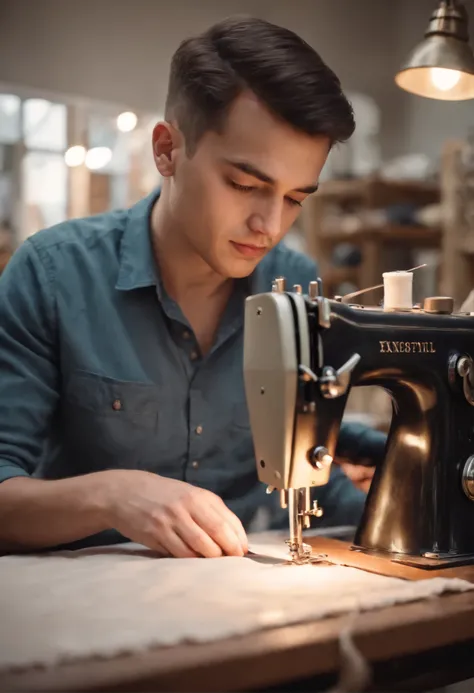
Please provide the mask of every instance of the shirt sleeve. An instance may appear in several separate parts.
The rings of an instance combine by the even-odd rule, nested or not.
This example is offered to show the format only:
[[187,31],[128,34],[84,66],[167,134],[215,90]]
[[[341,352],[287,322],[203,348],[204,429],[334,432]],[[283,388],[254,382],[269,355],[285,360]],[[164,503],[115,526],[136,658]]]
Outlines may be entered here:
[[33,473],[42,456],[43,448],[59,398],[59,371],[57,361],[57,347],[55,321],[55,304],[52,288],[52,269],[45,256],[41,257],[32,241],[27,239],[14,254],[0,278],[0,482],[15,476],[27,476]]

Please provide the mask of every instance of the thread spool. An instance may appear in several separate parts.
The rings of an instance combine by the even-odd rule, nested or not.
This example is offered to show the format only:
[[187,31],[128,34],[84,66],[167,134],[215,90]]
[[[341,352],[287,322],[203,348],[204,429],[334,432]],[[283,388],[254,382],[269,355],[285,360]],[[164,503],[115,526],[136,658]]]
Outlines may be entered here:
[[383,273],[384,291],[384,311],[411,310],[413,306],[413,273],[406,271],[396,271],[394,272],[387,272]]

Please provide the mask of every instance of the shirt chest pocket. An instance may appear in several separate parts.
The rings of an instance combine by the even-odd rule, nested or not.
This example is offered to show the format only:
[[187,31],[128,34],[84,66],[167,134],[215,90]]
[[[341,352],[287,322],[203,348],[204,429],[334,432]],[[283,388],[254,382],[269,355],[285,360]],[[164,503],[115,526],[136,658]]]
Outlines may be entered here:
[[122,381],[85,372],[76,372],[69,379],[64,394],[62,411],[63,438],[68,456],[78,473],[114,468],[141,469],[153,470],[156,464],[157,438],[159,428],[160,388],[152,383]]

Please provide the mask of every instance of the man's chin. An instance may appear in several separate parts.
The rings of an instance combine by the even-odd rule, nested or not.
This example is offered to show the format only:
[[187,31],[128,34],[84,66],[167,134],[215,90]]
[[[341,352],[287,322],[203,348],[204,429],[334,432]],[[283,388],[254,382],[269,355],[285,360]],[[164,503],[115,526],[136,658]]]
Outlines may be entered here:
[[253,259],[252,261],[229,261],[220,273],[230,279],[242,279],[250,276],[263,258],[262,256],[258,261]]

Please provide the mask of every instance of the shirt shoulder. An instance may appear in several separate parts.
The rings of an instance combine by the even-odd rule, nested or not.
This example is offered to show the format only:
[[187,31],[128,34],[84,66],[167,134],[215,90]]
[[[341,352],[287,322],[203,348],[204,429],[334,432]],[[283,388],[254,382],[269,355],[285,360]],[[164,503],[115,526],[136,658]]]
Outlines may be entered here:
[[115,240],[119,240],[125,228],[129,210],[119,210],[82,218],[68,220],[41,230],[29,237],[28,241],[40,255],[47,254],[59,249],[65,250],[69,247],[90,249],[99,244],[109,244],[113,246]]
[[[74,291],[78,290],[79,285],[88,284],[99,277],[105,282],[108,276],[116,277],[120,263],[121,244],[127,224],[129,210],[119,210],[93,216],[68,220],[41,230],[29,237],[23,245],[25,249],[29,246],[37,256],[51,283],[55,285],[62,284],[69,287],[74,286]],[[22,246],[17,251],[21,256]]]

